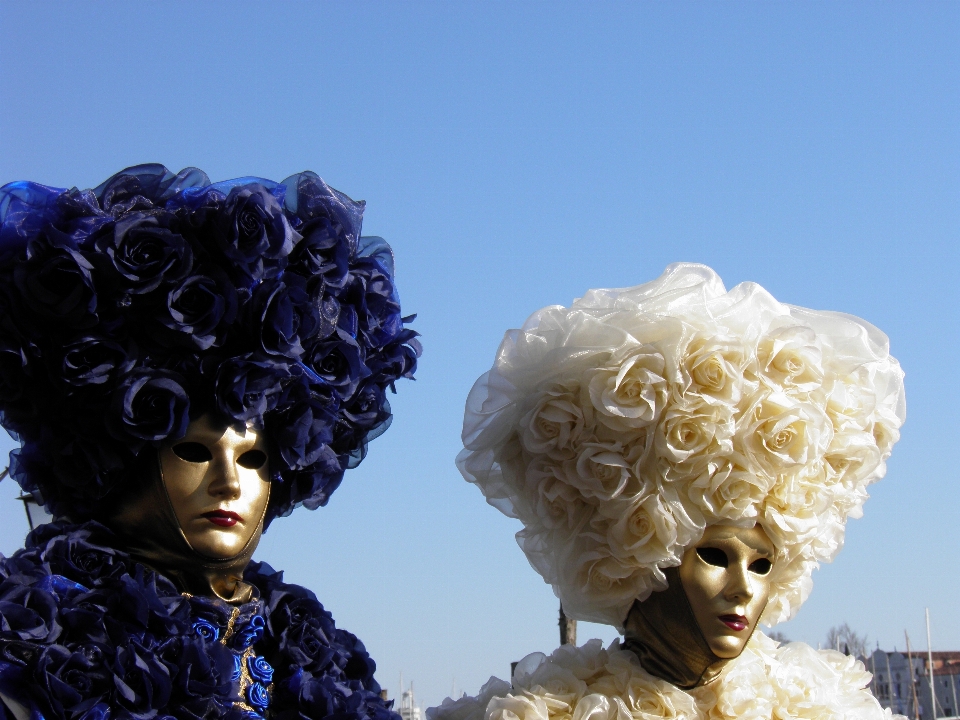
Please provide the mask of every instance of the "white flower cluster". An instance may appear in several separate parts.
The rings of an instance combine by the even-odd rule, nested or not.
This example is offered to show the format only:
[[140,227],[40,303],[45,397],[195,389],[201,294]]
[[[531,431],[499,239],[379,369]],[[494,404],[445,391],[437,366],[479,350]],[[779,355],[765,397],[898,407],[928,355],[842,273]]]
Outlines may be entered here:
[[427,709],[428,720],[766,720],[773,718],[793,718],[815,720],[892,720],[891,710],[882,708],[867,688],[871,677],[860,661],[833,651],[817,651],[800,642],[781,646],[757,632],[742,655],[727,666],[719,681],[686,692],[645,672],[632,652],[620,649],[616,641],[605,650],[599,640],[592,640],[581,647],[563,646],[548,657],[538,653],[527,656],[517,666],[512,685],[492,677],[478,696],[445,701],[440,707]]
[[478,485],[490,503],[524,523],[517,539],[533,566],[554,589],[569,616],[620,627],[633,602],[667,586],[662,568],[679,565],[685,549],[698,541],[707,525],[762,526],[777,548],[771,597],[762,620],[769,625],[789,618],[808,595],[816,563],[831,560],[842,546],[846,518],[859,516],[867,485],[881,476],[905,415],[902,372],[882,332],[856,317],[780,304],[760,286],[745,282],[727,293],[718,275],[703,265],[675,264],[653,283],[620,290],[591,290],[570,307],[544,307],[504,337],[493,368],[477,381],[468,399],[458,466],[466,479]]

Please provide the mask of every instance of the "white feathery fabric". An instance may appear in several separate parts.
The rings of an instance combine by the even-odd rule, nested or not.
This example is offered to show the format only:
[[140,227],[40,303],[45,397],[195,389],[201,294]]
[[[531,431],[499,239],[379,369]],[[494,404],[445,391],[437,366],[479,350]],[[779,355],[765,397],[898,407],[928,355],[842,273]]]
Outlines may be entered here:
[[740,657],[731,661],[717,681],[687,692],[645,672],[634,654],[619,647],[616,641],[604,650],[600,640],[592,640],[580,647],[564,645],[549,656],[534,652],[519,662],[511,684],[492,677],[478,696],[447,699],[439,707],[427,709],[427,720],[768,720],[772,718],[794,718],[806,720],[906,720],[881,707],[868,688],[872,676],[857,659],[832,650],[818,651],[800,642],[781,646],[757,631]]
[[558,595],[569,617],[621,627],[633,601],[667,586],[662,568],[679,565],[684,551],[699,540],[706,525],[762,526],[777,548],[771,596],[761,620],[769,626],[790,618],[810,593],[812,571],[840,551],[847,517],[859,517],[868,485],[885,475],[885,463],[905,418],[903,375],[883,333],[860,318],[781,304],[756,283],[742,283],[728,292],[715,272],[700,264],[673,264],[654,282],[630,288],[590,290],[569,307],[549,306],[533,314],[521,329],[507,331],[491,369],[476,382],[467,401],[458,466],[465,478],[479,487],[489,503],[524,523],[516,538],[531,564]]

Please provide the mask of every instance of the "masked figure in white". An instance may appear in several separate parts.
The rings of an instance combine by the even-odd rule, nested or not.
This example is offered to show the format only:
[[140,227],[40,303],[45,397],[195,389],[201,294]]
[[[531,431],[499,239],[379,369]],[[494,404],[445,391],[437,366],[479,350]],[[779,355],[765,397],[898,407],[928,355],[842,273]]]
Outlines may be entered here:
[[598,640],[527,657],[518,664],[510,683],[492,679],[477,696],[448,701],[429,712],[433,720],[637,720],[649,718],[889,718],[867,689],[871,676],[855,658],[797,643],[778,645],[757,628],[791,619],[811,591],[813,570],[841,549],[847,518],[860,516],[868,485],[881,477],[905,416],[902,372],[883,333],[859,318],[780,304],[760,286],[746,282],[727,292],[717,274],[702,265],[676,264],[655,281],[632,288],[591,290],[571,305],[545,307],[503,338],[493,368],[476,382],[467,402],[459,468],[493,506],[524,523],[517,539],[531,564],[553,588],[568,617],[613,625],[624,638],[605,649]]

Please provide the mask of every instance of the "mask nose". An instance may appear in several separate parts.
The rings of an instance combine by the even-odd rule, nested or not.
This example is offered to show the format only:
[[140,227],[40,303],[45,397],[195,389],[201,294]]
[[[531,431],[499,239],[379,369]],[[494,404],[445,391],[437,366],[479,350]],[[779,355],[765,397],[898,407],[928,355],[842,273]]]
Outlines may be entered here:
[[221,500],[234,500],[239,499],[241,492],[241,485],[237,465],[232,453],[229,449],[221,447],[211,448],[213,457],[208,470],[211,476],[207,490],[211,496]]
[[735,600],[743,603],[747,603],[753,598],[755,593],[747,567],[741,562],[730,564],[728,581],[724,589],[724,595],[729,600]]

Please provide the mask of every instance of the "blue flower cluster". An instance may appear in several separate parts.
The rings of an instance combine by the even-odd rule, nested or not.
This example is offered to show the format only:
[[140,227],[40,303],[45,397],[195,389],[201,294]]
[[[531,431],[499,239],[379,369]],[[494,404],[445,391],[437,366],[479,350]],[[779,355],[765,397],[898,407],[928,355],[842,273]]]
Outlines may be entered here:
[[160,165],[143,165],[123,170],[92,191],[56,189],[25,181],[0,187],[0,424],[22,442],[11,458],[11,472],[22,487],[43,502],[54,516],[80,521],[94,517],[99,500],[136,473],[136,460],[143,450],[183,434],[189,421],[209,411],[266,429],[273,446],[271,474],[275,482],[267,522],[303,504],[312,509],[325,504],[347,468],[362,460],[367,441],[385,430],[391,416],[385,392],[400,377],[413,378],[420,349],[415,332],[405,327],[393,278],[392,252],[381,238],[360,237],[363,207],[307,171],[279,183],[250,177],[211,185],[203,172],[191,168],[174,175]]
[[[51,720],[184,719],[259,718],[267,707],[273,719],[400,720],[381,697],[373,674],[376,666],[356,637],[340,629],[309,590],[282,582],[282,574],[263,564],[252,563],[244,578],[260,592],[261,598],[236,608],[219,600],[182,596],[168,579],[145,568],[115,548],[116,538],[104,526],[91,522],[80,525],[57,523],[42,526],[28,536],[26,547],[9,558],[0,558],[0,693]],[[250,679],[243,699],[255,712],[234,704],[242,656]],[[241,654],[248,647],[256,654]]]

